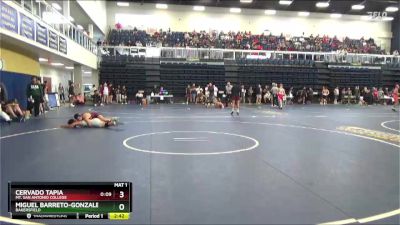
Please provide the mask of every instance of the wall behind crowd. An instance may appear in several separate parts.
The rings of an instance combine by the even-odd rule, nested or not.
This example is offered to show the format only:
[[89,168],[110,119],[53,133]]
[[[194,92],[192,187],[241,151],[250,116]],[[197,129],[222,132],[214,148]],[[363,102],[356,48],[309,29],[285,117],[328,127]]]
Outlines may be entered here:
[[72,72],[68,70],[62,69],[58,69],[54,67],[44,65],[40,65],[40,76],[42,77],[51,78],[51,82],[52,86],[50,92],[58,92],[58,86],[60,82],[64,87],[67,91],[68,83],[71,79],[72,81]]
[[5,88],[6,94],[9,100],[17,99],[20,104],[25,108],[27,103],[26,90],[27,85],[30,83],[32,76],[39,76],[40,72],[40,66],[38,61],[36,57],[30,54],[22,49],[15,46],[8,45],[0,46],[1,59],[3,64],[3,67],[0,72],[0,82],[4,84]]
[[339,38],[347,36],[356,39],[363,37],[367,38],[371,37],[374,38],[376,43],[385,49],[390,49],[391,39],[391,22],[362,21],[359,16],[354,16],[346,15],[339,19],[330,19],[329,14],[313,13],[307,18],[297,16],[295,12],[279,11],[273,16],[266,16],[263,10],[242,9],[241,14],[234,14],[229,12],[229,8],[206,7],[206,10],[202,12],[193,11],[191,6],[185,6],[169,5],[167,10],[156,9],[154,4],[135,4],[131,3],[129,7],[120,7],[116,6],[116,2],[107,2],[107,22],[109,27],[114,28],[115,23],[121,23],[124,28],[131,28],[135,27],[146,30],[150,28],[167,30],[169,28],[173,31],[197,31],[204,30],[208,31],[212,30],[225,31],[250,31],[255,34],[260,34],[266,32],[268,35],[271,31],[274,35],[287,34],[294,36],[300,36],[304,33],[305,36],[314,35],[328,35],[332,37],[335,35]]

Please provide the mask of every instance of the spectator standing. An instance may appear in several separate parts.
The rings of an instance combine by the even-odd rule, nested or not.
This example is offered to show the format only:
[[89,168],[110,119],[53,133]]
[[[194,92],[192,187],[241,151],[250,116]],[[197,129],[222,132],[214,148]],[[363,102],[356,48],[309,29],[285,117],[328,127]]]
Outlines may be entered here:
[[43,84],[43,94],[44,98],[43,99],[43,104],[42,102],[44,111],[45,112],[49,111],[50,108],[48,103],[49,101],[48,95],[49,91],[48,83],[46,79]]
[[214,91],[214,97],[217,98],[218,96],[218,88],[215,84],[213,85]]
[[115,87],[116,100],[117,104],[123,103],[122,102],[121,88],[119,84],[116,89]]
[[225,86],[226,96],[226,102],[225,106],[228,107],[228,103],[231,102],[232,87],[233,87],[230,82],[227,82],[227,85]]
[[212,83],[209,83],[208,89],[209,95],[207,107],[208,107],[212,104],[213,104],[215,96],[214,87]]
[[360,90],[359,86],[356,86],[354,90],[354,92],[356,104],[358,104],[360,100]]
[[72,107],[76,106],[74,105],[75,97],[75,92],[74,83],[72,82],[71,81],[68,89],[68,95],[71,108]]
[[[347,97],[347,101],[348,99],[347,104],[349,104],[351,103],[352,96],[353,97],[351,88],[349,86],[346,93]],[[357,100],[356,101],[357,103]]]
[[109,88],[106,82],[105,82],[103,86],[103,96],[102,94],[103,98],[103,104],[108,104],[109,102]]
[[188,84],[186,88],[186,92],[185,90],[186,94],[185,93],[186,96],[186,104],[189,104],[190,100],[190,95],[191,91],[190,84]]
[[334,90],[334,104],[338,104],[339,92],[339,87],[336,87]]
[[261,104],[262,96],[262,89],[261,84],[259,84],[256,89],[256,104]]
[[278,102],[277,95],[279,90],[276,83],[272,83],[271,94],[272,92],[272,97],[271,106],[273,107],[278,106]]
[[279,87],[277,95],[279,108],[280,109],[282,110],[283,109],[283,105],[285,94],[286,96],[285,89],[283,88],[283,84],[280,84],[280,87]]
[[310,86],[309,90],[308,88],[307,99],[308,97],[307,102],[309,102],[311,104],[313,102],[313,98],[314,94],[313,90]]
[[378,93],[379,103],[382,104],[384,103],[384,92],[381,86],[378,91]]
[[399,98],[398,100],[399,95],[398,97],[399,93],[399,86],[400,85],[396,84],[392,92],[393,101],[393,105],[392,109],[393,111],[397,111],[397,108],[399,104]]
[[244,104],[246,101],[246,94],[247,90],[245,89],[244,85],[241,85],[241,97],[243,101]]
[[346,94],[346,90],[344,87],[341,92],[341,103],[344,104],[345,102]]
[[191,98],[191,103],[197,104],[196,103],[196,98],[197,94],[196,85],[194,84],[192,84],[192,86],[190,90]]
[[307,98],[307,93],[308,95],[306,87],[303,87],[303,88],[300,93],[300,97],[302,104],[306,104]]
[[248,100],[249,104],[252,104],[252,96],[254,91],[253,90],[252,86],[250,86],[247,92]]
[[115,90],[111,82],[108,87],[109,91],[109,98],[108,102],[111,104],[113,103],[113,99],[115,95]]
[[376,106],[379,102],[379,93],[377,88],[373,87],[372,89],[373,101]]
[[62,84],[60,82],[59,84],[58,91],[60,102],[64,104],[65,102],[65,90]]
[[125,86],[123,86],[121,90],[121,96],[122,104],[128,104],[127,101],[127,90]]

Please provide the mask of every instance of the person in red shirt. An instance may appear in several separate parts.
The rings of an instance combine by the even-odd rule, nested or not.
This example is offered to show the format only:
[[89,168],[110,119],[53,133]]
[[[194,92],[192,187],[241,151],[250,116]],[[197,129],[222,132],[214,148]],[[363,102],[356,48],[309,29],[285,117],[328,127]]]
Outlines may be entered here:
[[394,89],[393,90],[392,94],[393,100],[393,106],[392,110],[395,111],[396,111],[399,103],[398,95],[399,93],[398,94],[399,90],[399,86],[400,85],[396,84]]

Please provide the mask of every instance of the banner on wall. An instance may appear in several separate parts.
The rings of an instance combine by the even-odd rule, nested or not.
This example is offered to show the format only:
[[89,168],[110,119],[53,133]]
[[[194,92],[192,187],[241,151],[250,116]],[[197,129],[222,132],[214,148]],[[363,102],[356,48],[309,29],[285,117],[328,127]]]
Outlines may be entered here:
[[57,33],[54,32],[49,30],[49,47],[53,49],[58,50],[58,42],[59,42]]
[[4,1],[0,1],[0,27],[6,29],[15,33],[18,33],[18,17],[17,10],[11,7],[4,3]]
[[48,35],[47,28],[39,23],[36,23],[36,40],[37,42],[47,46],[48,44]]
[[59,37],[59,51],[65,54],[67,54],[67,40],[64,38],[60,36]]
[[35,40],[34,35],[35,31],[34,33],[35,28],[34,24],[34,20],[28,17],[23,14],[20,14],[20,35],[30,39]]

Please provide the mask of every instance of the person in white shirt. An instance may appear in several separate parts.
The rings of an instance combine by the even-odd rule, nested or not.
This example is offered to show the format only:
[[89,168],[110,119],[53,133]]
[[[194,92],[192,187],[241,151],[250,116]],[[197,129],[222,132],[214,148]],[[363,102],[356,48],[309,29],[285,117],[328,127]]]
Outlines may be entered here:
[[107,84],[105,81],[103,88],[103,100],[102,100],[104,104],[108,104],[109,102],[109,96],[108,98],[109,94],[109,89]]
[[339,96],[339,89],[337,86],[334,90],[334,104],[338,104],[338,101],[337,103]]
[[243,101],[244,104],[246,101],[246,94],[247,90],[245,89],[244,85],[241,85],[241,97]]
[[218,89],[216,85],[214,83],[213,87],[214,85],[214,97],[217,97],[218,95]]
[[226,92],[226,102],[225,107],[229,106],[228,105],[229,102],[230,104],[231,100],[231,91],[233,86],[232,86],[230,82],[227,82],[227,85],[225,86]]

